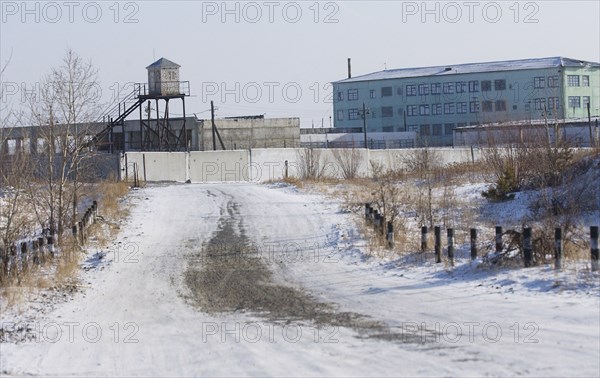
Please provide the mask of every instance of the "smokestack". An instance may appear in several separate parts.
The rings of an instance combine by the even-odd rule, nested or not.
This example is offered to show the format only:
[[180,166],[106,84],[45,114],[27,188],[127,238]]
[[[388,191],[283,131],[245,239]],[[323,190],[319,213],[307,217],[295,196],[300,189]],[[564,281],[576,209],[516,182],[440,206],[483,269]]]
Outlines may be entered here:
[[352,77],[351,72],[351,58],[348,58],[348,79],[350,79]]

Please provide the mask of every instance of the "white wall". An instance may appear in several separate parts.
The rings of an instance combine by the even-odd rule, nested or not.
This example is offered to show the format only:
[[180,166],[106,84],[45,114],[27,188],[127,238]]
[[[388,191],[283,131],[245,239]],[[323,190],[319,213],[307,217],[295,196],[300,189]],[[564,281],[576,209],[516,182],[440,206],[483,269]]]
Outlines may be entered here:
[[[269,149],[260,149],[225,151],[185,152],[127,152],[128,179],[133,181],[133,167],[135,162],[139,170],[138,177],[144,180],[144,167],[143,160],[145,155],[145,176],[147,181],[172,181],[183,182],[189,179],[193,182],[239,182],[243,181],[264,182],[284,178],[287,160],[288,175],[297,178],[300,174],[300,162],[305,149],[287,148],[273,148]],[[371,161],[380,163],[384,169],[398,169],[404,167],[404,162],[416,149],[381,150],[313,149],[318,156],[325,177],[343,178],[343,170],[334,155],[334,150],[347,157],[352,152],[359,155],[358,176],[367,177],[371,175]],[[472,161],[472,150],[468,148],[434,148],[435,153],[441,163],[446,164]],[[473,157],[477,162],[481,157],[481,149],[473,149]],[[123,170],[125,159],[121,159],[121,165]]]

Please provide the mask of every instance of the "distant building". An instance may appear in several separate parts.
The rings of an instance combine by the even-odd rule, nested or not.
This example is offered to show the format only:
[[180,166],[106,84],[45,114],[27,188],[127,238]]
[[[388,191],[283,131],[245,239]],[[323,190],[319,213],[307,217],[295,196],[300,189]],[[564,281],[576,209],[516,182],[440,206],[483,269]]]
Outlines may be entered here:
[[494,123],[546,119],[587,119],[589,103],[591,117],[599,116],[600,100],[600,63],[583,61],[561,57],[546,58],[386,70],[333,82],[334,107],[334,128],[363,128],[362,109],[364,104],[367,109],[367,132],[415,132],[419,143],[434,146],[448,146],[453,144],[453,132],[456,127],[473,126]]

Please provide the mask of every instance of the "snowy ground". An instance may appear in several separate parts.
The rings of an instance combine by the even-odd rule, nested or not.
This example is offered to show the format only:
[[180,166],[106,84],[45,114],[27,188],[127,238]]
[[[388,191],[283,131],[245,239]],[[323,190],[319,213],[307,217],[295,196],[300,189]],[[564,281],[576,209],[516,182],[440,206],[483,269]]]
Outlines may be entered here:
[[[320,195],[303,193],[292,187],[245,184],[157,185],[136,191],[130,196],[131,212],[122,227],[122,231],[108,250],[92,251],[81,280],[85,289],[44,315],[29,308],[22,313],[10,311],[1,314],[2,329],[29,327],[29,342],[0,342],[0,373],[4,375],[185,376],[527,376],[600,376],[600,305],[599,276],[579,267],[556,273],[549,267],[487,270],[461,256],[452,270],[428,261],[416,263],[410,259],[372,258],[362,253],[367,249],[356,228],[357,215],[342,212],[339,203]],[[308,295],[313,302],[329,306],[339,314],[351,314],[382,326],[370,328],[342,321],[319,322],[309,317],[274,317],[245,306],[226,312],[203,312],[183,278],[191,266],[205,263],[198,254],[215,235],[222,235],[224,219],[231,232],[249,241],[243,247],[228,245],[225,237],[221,253],[252,251],[273,273],[268,282],[256,282],[257,287],[285,285]]]

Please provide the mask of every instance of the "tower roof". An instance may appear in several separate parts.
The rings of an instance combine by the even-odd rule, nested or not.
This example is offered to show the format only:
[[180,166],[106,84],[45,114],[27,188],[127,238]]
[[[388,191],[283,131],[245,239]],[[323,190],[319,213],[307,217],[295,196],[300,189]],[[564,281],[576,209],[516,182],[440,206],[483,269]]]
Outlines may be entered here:
[[181,67],[181,66],[163,57],[158,60],[150,65],[146,67],[146,69],[153,68],[177,68]]

